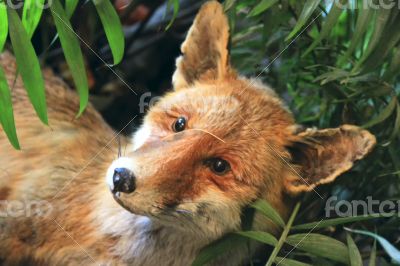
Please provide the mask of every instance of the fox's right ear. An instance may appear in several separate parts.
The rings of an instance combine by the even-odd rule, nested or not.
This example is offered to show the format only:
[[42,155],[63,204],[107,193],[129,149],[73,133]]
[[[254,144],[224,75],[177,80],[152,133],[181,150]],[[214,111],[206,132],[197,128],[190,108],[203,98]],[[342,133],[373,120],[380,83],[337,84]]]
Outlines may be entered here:
[[291,155],[294,166],[291,170],[289,175],[285,177],[285,183],[286,191],[291,194],[295,194],[312,190],[318,185],[332,182],[341,174],[347,171],[353,166],[354,162],[363,158],[372,150],[376,143],[375,136],[366,130],[352,125],[343,125],[338,128],[334,128],[318,130],[314,129],[307,130],[298,134],[294,137],[293,142],[287,147]]
[[203,79],[214,80],[223,79],[229,73],[228,50],[229,28],[227,18],[224,13],[222,5],[216,1],[209,1],[202,6],[195,19],[190,29],[184,42],[181,47],[182,56],[177,59],[176,64],[177,68],[173,76],[173,83],[175,91],[186,88],[195,82]]

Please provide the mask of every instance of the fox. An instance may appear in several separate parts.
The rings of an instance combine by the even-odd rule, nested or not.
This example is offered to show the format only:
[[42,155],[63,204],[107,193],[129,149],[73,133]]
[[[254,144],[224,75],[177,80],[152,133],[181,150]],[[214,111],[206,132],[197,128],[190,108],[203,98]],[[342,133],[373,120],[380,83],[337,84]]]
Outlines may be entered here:
[[[17,75],[17,67],[13,56],[8,51],[0,55],[0,61],[12,90],[12,96],[16,127],[22,150],[13,150],[4,132],[0,128],[0,265],[190,265],[205,246],[229,233],[240,230],[243,210],[258,198],[268,201],[284,219],[288,219],[297,197],[305,193],[314,193],[317,186],[332,182],[370,152],[376,143],[375,135],[355,125],[346,125],[327,129],[305,128],[295,123],[293,115],[274,90],[257,79],[240,76],[229,61],[229,24],[221,4],[216,1],[208,1],[201,7],[181,47],[182,55],[177,58],[175,72],[172,77],[172,89],[149,109],[139,129],[131,136],[124,137],[110,127],[90,103],[81,118],[74,117],[80,103],[78,95],[50,70],[43,69],[50,126],[42,125],[30,103],[22,81]],[[215,260],[215,265],[243,265],[260,247],[255,243],[248,250],[236,249]],[[256,212],[253,223],[254,228],[277,234],[280,229]],[[120,145],[127,147],[124,153],[120,152]]]

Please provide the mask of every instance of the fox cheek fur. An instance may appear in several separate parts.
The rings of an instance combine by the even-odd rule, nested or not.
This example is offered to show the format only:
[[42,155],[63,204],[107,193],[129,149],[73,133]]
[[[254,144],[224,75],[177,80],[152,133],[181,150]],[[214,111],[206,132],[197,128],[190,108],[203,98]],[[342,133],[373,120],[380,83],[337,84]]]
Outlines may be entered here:
[[[189,265],[203,247],[226,233],[240,228],[242,209],[259,197],[268,201],[286,218],[289,214],[294,196],[313,190],[318,185],[331,182],[370,152],[375,144],[375,136],[357,126],[345,125],[338,128],[301,130],[295,123],[292,115],[273,91],[259,81],[239,76],[230,65],[227,47],[229,35],[227,19],[220,4],[211,0],[201,8],[181,48],[183,55],[177,59],[177,69],[173,76],[173,91],[164,96],[148,113],[142,126],[131,139],[121,138],[122,143],[128,147],[122,157],[115,159],[118,147],[108,141],[115,138],[114,133],[91,106],[79,120],[73,119],[80,100],[51,73],[45,73],[51,130],[41,125],[30,105],[21,80],[17,79],[13,92],[14,110],[22,151],[13,150],[2,132],[0,139],[0,161],[9,169],[4,177],[0,174],[0,200],[42,199],[51,202],[54,210],[50,217],[0,218],[0,261],[11,266],[29,259],[39,264],[56,265],[96,264],[117,265]],[[2,54],[0,60],[10,83],[14,80],[16,65],[10,55]],[[227,265],[240,265],[248,256],[248,251],[236,250],[221,261]],[[276,228],[256,214],[254,228],[274,232]]]

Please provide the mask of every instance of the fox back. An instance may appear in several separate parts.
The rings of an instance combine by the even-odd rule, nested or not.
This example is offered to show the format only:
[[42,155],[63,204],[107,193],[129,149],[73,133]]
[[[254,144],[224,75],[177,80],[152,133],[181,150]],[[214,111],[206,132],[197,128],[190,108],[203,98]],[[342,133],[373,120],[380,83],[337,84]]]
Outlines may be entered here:
[[[44,71],[50,127],[41,125],[30,104],[21,80],[17,78],[12,91],[17,130],[22,148],[21,152],[14,150],[0,130],[0,260],[6,265],[30,263],[68,265],[85,264],[126,265],[189,265],[204,246],[226,234],[240,229],[243,209],[257,199],[266,199],[285,219],[290,212],[293,199],[302,192],[313,191],[317,185],[331,182],[342,173],[350,169],[355,161],[364,157],[375,146],[375,138],[367,131],[351,125],[322,130],[310,129],[304,130],[295,123],[293,116],[273,90],[259,81],[240,76],[230,64],[228,51],[229,27],[221,5],[215,1],[210,1],[201,8],[181,48],[183,54],[177,60],[177,67],[173,77],[173,89],[149,110],[139,130],[130,138],[121,137],[108,126],[91,105],[79,119],[74,118],[79,104],[77,96],[49,70]],[[9,83],[13,84],[16,73],[14,57],[6,53],[0,59]],[[228,265],[240,265],[248,256],[247,251],[237,250],[218,261]],[[271,223],[256,214],[254,228],[274,233],[278,230]],[[122,155],[118,152],[117,137],[127,151]]]

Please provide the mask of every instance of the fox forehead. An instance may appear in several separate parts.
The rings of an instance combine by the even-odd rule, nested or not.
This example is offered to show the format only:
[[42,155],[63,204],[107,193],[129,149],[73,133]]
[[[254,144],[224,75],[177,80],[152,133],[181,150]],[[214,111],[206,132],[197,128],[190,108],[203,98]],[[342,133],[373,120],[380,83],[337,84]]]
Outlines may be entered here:
[[235,78],[217,82],[209,83],[205,82],[193,84],[193,86],[183,90],[174,91],[164,96],[150,111],[146,122],[160,124],[162,119],[165,119],[165,114],[174,117],[184,116],[188,119],[190,124],[196,123],[196,126],[203,126],[209,129],[220,130],[226,133],[230,129],[234,130],[242,124],[247,121],[252,124],[255,128],[261,128],[268,129],[269,121],[273,121],[274,128],[279,128],[286,127],[294,123],[292,116],[290,112],[272,90],[265,86],[261,86],[259,81],[240,78]]

